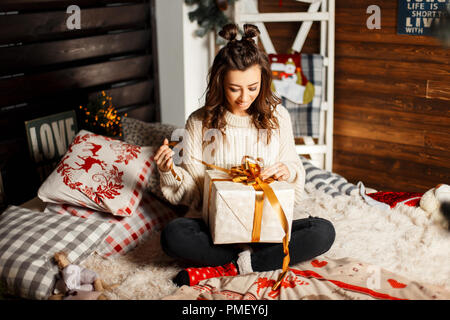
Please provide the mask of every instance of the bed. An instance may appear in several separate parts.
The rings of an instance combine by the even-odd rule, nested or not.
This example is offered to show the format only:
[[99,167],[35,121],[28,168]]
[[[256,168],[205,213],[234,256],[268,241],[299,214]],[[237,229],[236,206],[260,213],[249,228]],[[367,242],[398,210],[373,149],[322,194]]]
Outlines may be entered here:
[[[326,300],[412,299],[445,300],[450,299],[450,232],[432,222],[420,207],[400,204],[392,208],[372,205],[364,195],[377,191],[367,187],[361,182],[356,185],[348,182],[344,177],[330,171],[332,156],[333,78],[334,57],[333,48],[334,16],[327,13],[327,8],[333,13],[334,1],[320,8],[320,1],[308,0],[311,5],[309,12],[325,27],[328,22],[330,27],[321,29],[321,55],[302,55],[302,68],[308,78],[315,82],[317,98],[307,105],[293,105],[283,99],[293,119],[293,129],[296,135],[318,139],[318,145],[298,145],[299,154],[311,154],[309,158],[300,156],[306,172],[305,193],[300,205],[294,208],[294,218],[305,213],[332,221],[336,231],[336,240],[328,252],[311,260],[292,265],[278,292],[271,289],[281,270],[205,280],[192,287],[177,287],[171,280],[182,268],[188,267],[169,257],[162,251],[159,240],[161,229],[173,218],[187,215],[187,208],[168,205],[159,189],[158,173],[150,167],[146,187],[138,201],[131,200],[126,217],[113,217],[92,208],[85,209],[82,202],[58,205],[45,203],[37,197],[0,215],[0,276],[0,286],[13,295],[33,299],[45,299],[54,292],[59,270],[51,258],[56,250],[69,250],[71,261],[96,272],[106,283],[115,286],[104,293],[108,300],[146,300],[150,299],[179,300]],[[123,120],[124,142],[138,146],[158,147],[163,138],[170,136],[176,127],[157,123],[146,123],[126,116]],[[293,47],[299,52],[310,27],[310,23],[303,23]],[[249,16],[242,15],[235,18],[241,23],[250,17],[257,19],[268,16],[259,15],[256,8],[251,6]],[[264,46],[270,43],[268,37],[262,38]],[[12,246],[7,247],[8,242],[14,245],[14,254],[10,254]],[[52,238],[56,231],[59,237],[57,241]],[[310,19],[303,14],[295,18]],[[38,242],[46,245],[32,247]],[[90,152],[96,153],[91,144]]]
[[[105,248],[97,247],[77,262],[87,268],[96,271],[105,282],[116,286],[104,293],[107,298],[113,300],[181,299],[218,300],[224,299],[235,300],[281,300],[342,299],[346,300],[389,299],[450,299],[450,275],[449,258],[450,232],[431,222],[420,207],[400,204],[389,209],[369,204],[361,194],[362,183],[357,185],[350,183],[340,175],[318,168],[305,157],[301,157],[306,173],[305,195],[300,205],[295,207],[294,216],[305,213],[331,220],[336,230],[336,239],[331,249],[323,255],[292,266],[279,291],[272,291],[271,287],[281,270],[203,280],[196,286],[178,288],[171,280],[182,268],[187,267],[164,254],[160,246],[159,239],[161,229],[170,220],[186,214],[186,208],[175,207],[163,201],[157,193],[157,188],[143,196],[149,204],[147,212],[155,223],[127,250],[106,254]],[[147,123],[130,118],[124,120],[125,139],[132,143],[146,145],[155,143],[175,127]],[[60,207],[56,208],[35,198],[19,207],[50,216],[56,215],[62,209],[83,220],[96,219],[85,212]],[[376,191],[365,187],[364,193]],[[52,266],[54,274],[59,271]],[[155,175],[153,182],[158,181]]]

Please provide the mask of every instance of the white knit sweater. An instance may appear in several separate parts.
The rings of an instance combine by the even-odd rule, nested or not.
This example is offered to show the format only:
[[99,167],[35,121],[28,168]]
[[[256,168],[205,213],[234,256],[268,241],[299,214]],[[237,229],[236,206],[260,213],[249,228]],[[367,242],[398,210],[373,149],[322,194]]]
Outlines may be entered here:
[[[216,130],[210,130],[202,134],[202,120],[199,116],[201,109],[192,113],[186,123],[185,129],[186,134],[183,138],[183,160],[180,164],[174,165],[174,169],[181,181],[177,180],[170,171],[166,172],[160,172],[160,181],[162,193],[170,203],[187,205],[191,208],[189,216],[201,216],[201,207],[202,203],[204,178],[206,166],[191,158],[201,159],[205,162],[227,168],[241,164],[243,156],[247,155],[264,159],[264,166],[267,167],[277,162],[282,162],[288,167],[290,174],[288,182],[295,183],[295,192],[296,202],[300,200],[304,191],[305,173],[302,163],[296,152],[290,117],[285,107],[278,105],[275,111],[279,124],[279,129],[273,132],[268,145],[263,130],[258,130],[253,124],[250,116],[237,116],[227,110],[225,116],[226,121],[225,138]],[[215,138],[214,142],[202,148],[202,141],[210,141],[212,134]]]

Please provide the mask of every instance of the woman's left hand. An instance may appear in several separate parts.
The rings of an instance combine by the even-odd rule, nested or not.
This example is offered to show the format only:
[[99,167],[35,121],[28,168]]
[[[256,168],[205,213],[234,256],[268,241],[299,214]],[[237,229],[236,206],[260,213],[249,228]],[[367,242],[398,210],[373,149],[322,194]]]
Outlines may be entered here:
[[290,178],[290,174],[289,170],[286,165],[280,162],[278,162],[273,165],[266,168],[262,171],[260,176],[263,180],[273,176],[274,179],[280,181],[286,181]]

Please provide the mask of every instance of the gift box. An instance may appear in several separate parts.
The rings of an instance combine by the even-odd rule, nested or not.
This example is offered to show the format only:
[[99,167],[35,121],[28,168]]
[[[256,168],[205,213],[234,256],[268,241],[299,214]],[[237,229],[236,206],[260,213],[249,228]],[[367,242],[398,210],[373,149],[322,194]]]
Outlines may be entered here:
[[[207,170],[205,175],[203,209],[202,215],[205,222],[209,225],[214,244],[241,243],[248,243],[252,242],[252,234],[254,226],[255,206],[257,199],[263,197],[261,225],[258,242],[273,243],[282,243],[285,235],[284,229],[278,213],[273,208],[267,197],[263,195],[263,191],[256,191],[252,185],[248,185],[231,181],[216,181],[216,179],[223,180],[231,178],[226,173],[215,170]],[[284,212],[288,225],[288,239],[289,239],[292,222],[295,192],[294,185],[287,182],[273,181],[269,185],[274,192]]]

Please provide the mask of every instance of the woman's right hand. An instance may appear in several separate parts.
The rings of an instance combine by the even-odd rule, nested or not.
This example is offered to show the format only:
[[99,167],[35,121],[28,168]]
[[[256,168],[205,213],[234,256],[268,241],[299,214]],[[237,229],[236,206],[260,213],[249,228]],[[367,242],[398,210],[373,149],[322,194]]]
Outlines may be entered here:
[[173,158],[174,153],[169,147],[169,142],[167,138],[166,137],[163,143],[155,154],[154,159],[155,160],[159,170],[163,172],[167,172],[168,171],[172,168],[173,162]]

